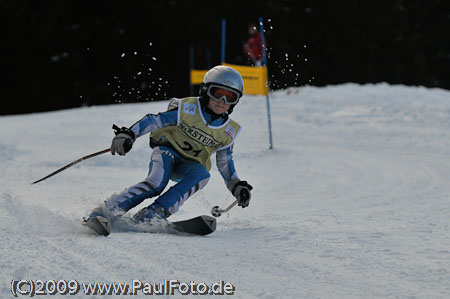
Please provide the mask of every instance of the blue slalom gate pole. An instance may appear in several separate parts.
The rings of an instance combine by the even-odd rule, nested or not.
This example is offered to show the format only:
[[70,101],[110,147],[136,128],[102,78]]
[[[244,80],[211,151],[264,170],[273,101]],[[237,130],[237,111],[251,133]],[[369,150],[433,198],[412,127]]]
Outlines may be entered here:
[[224,19],[222,19],[222,31],[221,48],[221,63],[224,63],[225,61],[225,54],[226,32],[226,20]]
[[[259,19],[260,26],[261,42],[263,61],[263,66],[267,66],[267,59],[264,34],[263,18],[261,16]],[[273,149],[272,129],[271,120],[271,115],[270,106],[269,95],[266,95],[267,112],[268,118],[269,141],[270,146],[269,149]],[[267,85],[268,83],[268,77],[267,79]]]

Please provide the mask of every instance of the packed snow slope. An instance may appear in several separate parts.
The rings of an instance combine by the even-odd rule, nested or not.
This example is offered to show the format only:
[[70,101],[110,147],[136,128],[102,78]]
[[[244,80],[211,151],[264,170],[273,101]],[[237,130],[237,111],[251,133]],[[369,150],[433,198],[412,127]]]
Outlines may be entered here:
[[[250,207],[243,209],[236,207],[218,219],[217,231],[206,237],[117,231],[106,237],[96,236],[80,225],[81,218],[110,195],[143,179],[146,175],[151,150],[146,136],[137,140],[131,152],[125,157],[106,154],[83,162],[39,184],[29,184],[79,157],[110,147],[112,135],[111,125],[129,126],[146,114],[165,110],[168,102],[89,107],[56,112],[0,117],[0,162],[2,170],[0,180],[0,298],[11,298],[10,284],[13,279],[74,280],[81,282],[131,282],[135,280],[154,283],[170,280],[211,284],[222,280],[235,286],[234,298],[450,298],[450,91],[402,86],[345,84],[321,88],[305,87],[276,92],[271,97],[274,149],[269,151],[265,97],[244,96],[232,115],[244,128],[234,148],[235,165],[241,178],[254,186]],[[210,213],[212,206],[227,207],[233,200],[216,169],[212,169],[212,177],[206,188],[188,200],[172,221]],[[87,298],[81,290],[75,298]]]

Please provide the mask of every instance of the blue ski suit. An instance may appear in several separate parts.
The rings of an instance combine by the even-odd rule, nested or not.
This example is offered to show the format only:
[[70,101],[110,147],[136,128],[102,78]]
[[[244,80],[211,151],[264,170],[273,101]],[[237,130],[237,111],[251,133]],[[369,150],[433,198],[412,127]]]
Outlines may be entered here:
[[[122,214],[138,205],[146,199],[159,196],[152,205],[148,206],[147,209],[157,205],[159,209],[163,208],[164,214],[159,216],[165,218],[177,212],[180,206],[191,196],[199,190],[205,187],[210,178],[209,169],[204,164],[181,155],[169,142],[164,143],[151,140],[150,143],[153,149],[149,165],[148,176],[142,181],[109,198],[105,203],[109,209]],[[178,106],[183,104],[185,99],[173,99],[169,106],[169,110],[156,115],[150,114],[145,116],[130,128],[137,138],[162,128],[180,125],[180,110]],[[233,137],[233,142],[227,146],[216,151],[216,164],[227,186],[239,180],[234,165],[232,154],[233,144],[240,130]],[[198,109],[206,126],[214,127],[221,127],[227,124],[227,119],[222,118],[212,119],[212,114],[200,104],[198,100]],[[170,179],[178,183],[163,193]]]

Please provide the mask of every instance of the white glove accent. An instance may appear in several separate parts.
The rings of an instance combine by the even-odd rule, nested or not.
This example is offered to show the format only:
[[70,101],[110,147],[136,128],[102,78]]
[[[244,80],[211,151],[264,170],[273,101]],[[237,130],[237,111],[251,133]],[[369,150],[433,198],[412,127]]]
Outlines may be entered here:
[[132,137],[128,134],[124,133],[119,133],[113,138],[111,146],[111,151],[112,155],[116,155],[114,154],[117,153],[121,156],[125,156],[127,152],[129,152],[131,149],[134,141]]

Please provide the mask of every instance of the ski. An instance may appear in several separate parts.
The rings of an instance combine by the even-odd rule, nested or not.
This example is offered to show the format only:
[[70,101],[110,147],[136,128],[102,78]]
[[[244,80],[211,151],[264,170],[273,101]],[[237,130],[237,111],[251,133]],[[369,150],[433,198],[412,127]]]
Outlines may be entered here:
[[[190,219],[172,222],[165,220],[162,226],[161,222],[153,226],[151,222],[132,225],[128,225],[132,232],[134,226],[138,232],[161,233],[167,233],[171,234],[184,233],[203,236],[210,234],[216,230],[216,219],[210,216],[202,215]],[[88,220],[83,220],[82,224],[91,229],[99,235],[108,236],[111,232],[111,224],[105,217],[97,216]],[[145,225],[152,229],[148,231],[142,229]]]
[[190,219],[181,221],[172,222],[168,222],[175,227],[175,229],[181,232],[198,235],[207,235],[215,231],[216,227],[216,219],[210,216],[204,215]]
[[83,220],[82,224],[88,227],[94,231],[99,235],[108,236],[111,232],[111,225],[109,221],[109,220],[102,216],[97,216],[88,220]]

